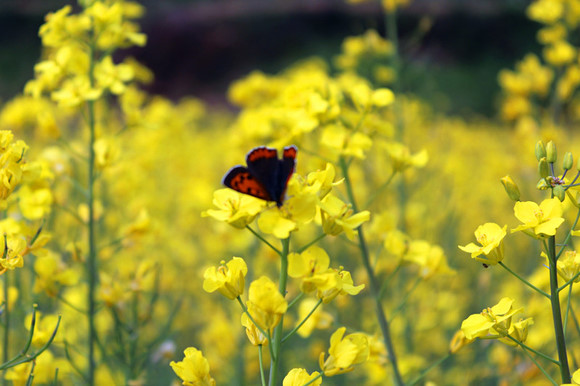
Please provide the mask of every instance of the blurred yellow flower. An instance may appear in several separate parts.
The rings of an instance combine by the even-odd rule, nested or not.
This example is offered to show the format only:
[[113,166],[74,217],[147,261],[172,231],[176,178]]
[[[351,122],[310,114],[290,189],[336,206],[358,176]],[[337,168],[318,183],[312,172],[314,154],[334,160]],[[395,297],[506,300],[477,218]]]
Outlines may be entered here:
[[511,232],[523,231],[532,237],[539,238],[555,235],[557,228],[564,222],[562,203],[556,197],[542,201],[539,206],[537,203],[529,201],[523,202],[516,202],[514,209],[515,215],[523,224],[511,230]]
[[245,277],[247,273],[247,266],[244,260],[238,257],[234,257],[226,264],[224,260],[219,267],[210,267],[205,271],[204,276],[203,289],[208,292],[211,293],[217,290],[229,299],[232,300],[243,294],[245,286]]
[[183,380],[182,386],[215,386],[216,384],[215,380],[211,377],[209,364],[207,360],[203,355],[202,352],[193,347],[189,347],[184,351],[185,357],[183,361],[177,362],[171,361],[170,365],[179,378]]
[[329,357],[325,360],[325,353],[321,353],[319,359],[319,365],[325,376],[332,376],[345,373],[354,370],[353,366],[364,362],[369,358],[370,350],[367,337],[361,333],[355,333],[344,336],[346,328],[342,327],[333,333],[330,339]]
[[507,224],[502,229],[498,224],[492,223],[486,223],[478,227],[475,232],[476,239],[481,245],[481,246],[471,243],[465,246],[458,246],[463,251],[471,254],[471,257],[487,265],[494,265],[503,260],[504,255],[503,250],[503,240],[506,235]]

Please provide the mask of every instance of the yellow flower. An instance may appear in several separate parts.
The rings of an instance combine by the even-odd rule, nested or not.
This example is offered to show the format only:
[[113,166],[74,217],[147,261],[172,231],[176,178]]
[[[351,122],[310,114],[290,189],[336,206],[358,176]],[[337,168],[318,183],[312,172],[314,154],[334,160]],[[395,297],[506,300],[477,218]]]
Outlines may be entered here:
[[[508,335],[521,342],[525,342],[527,338],[528,334],[528,327],[534,324],[533,318],[528,318],[526,319],[522,319],[517,322],[511,323],[507,335]],[[519,344],[506,337],[503,338],[499,338],[499,342],[500,341],[509,345],[513,346],[517,346]]]
[[[302,386],[308,383],[311,385],[316,386],[320,386],[322,383],[322,378],[320,377],[320,373],[316,372],[316,371],[309,375],[305,369],[299,368],[294,368],[287,374],[283,381],[283,386]],[[310,383],[313,379],[317,379]]]
[[60,255],[54,252],[49,252],[42,256],[37,256],[36,260],[34,263],[34,270],[37,276],[34,285],[34,292],[44,291],[48,295],[54,297],[59,293],[60,286],[68,286],[76,284],[78,281],[80,276],[78,272],[69,267],[61,260]]
[[264,345],[268,344],[268,338],[263,334],[260,331],[256,326],[250,319],[247,314],[243,311],[241,318],[241,323],[246,329],[246,333],[248,338],[252,345],[256,346],[260,345]]
[[412,155],[408,147],[400,143],[392,142],[384,145],[387,152],[388,153],[392,163],[393,170],[400,173],[410,167],[421,168],[427,164],[428,158],[427,151],[424,149],[419,152]]
[[19,201],[19,207],[22,214],[26,219],[35,220],[45,217],[50,213],[53,200],[53,196],[51,190],[47,188],[32,189],[28,186],[24,186],[18,191]]
[[538,0],[531,3],[527,10],[527,14],[530,19],[546,24],[551,24],[555,22],[563,16],[564,10],[564,5],[563,1],[559,0]]
[[350,272],[341,269],[337,270],[328,270],[330,271],[335,271],[330,273],[336,276],[334,280],[328,280],[329,283],[336,283],[334,286],[324,289],[324,287],[318,287],[317,296],[318,297],[323,300],[324,303],[328,303],[333,300],[336,296],[341,295],[349,294],[350,295],[356,295],[365,288],[364,284],[354,286],[352,278]]
[[215,380],[211,377],[209,364],[207,360],[203,355],[202,352],[193,347],[189,347],[184,351],[185,357],[183,361],[177,362],[172,361],[170,365],[179,378],[183,380],[182,386],[215,386],[216,384]]
[[247,273],[247,266],[244,260],[238,257],[233,257],[226,265],[224,261],[222,261],[220,267],[210,267],[205,271],[204,276],[203,289],[206,291],[211,293],[217,290],[229,299],[232,300],[243,294],[245,285],[245,277]]
[[562,66],[566,64],[570,63],[576,58],[577,54],[576,48],[566,41],[562,40],[554,43],[544,48],[543,54],[546,61],[551,64],[555,66]]
[[512,233],[521,230],[533,237],[540,238],[555,235],[557,228],[565,221],[562,217],[563,210],[562,205],[559,199],[556,197],[542,201],[539,206],[537,203],[529,201],[523,202],[516,202],[514,209],[515,215],[523,224],[511,230]]
[[225,222],[237,228],[243,229],[254,220],[257,214],[261,212],[265,206],[265,201],[251,196],[239,193],[231,189],[219,189],[214,192],[213,199],[213,204],[219,209],[210,209],[202,213],[202,217],[211,217],[219,221]]
[[430,244],[429,242],[422,240],[416,240],[409,243],[409,248],[404,257],[404,261],[415,263],[420,267],[419,274],[422,278],[427,279],[431,278],[434,274],[450,274],[454,272],[448,265],[443,249],[439,246]]
[[265,330],[271,330],[280,322],[281,318],[287,311],[288,303],[280,293],[274,283],[267,276],[262,276],[250,284],[247,304],[249,312],[256,323]]
[[351,206],[345,203],[333,194],[329,194],[318,204],[321,210],[321,214],[323,231],[327,234],[335,236],[343,232],[343,230],[350,239],[354,239],[357,233],[357,228],[365,222],[370,221],[370,212],[365,210],[354,214]]
[[[558,273],[562,279],[566,282],[570,280],[580,272],[580,255],[578,255],[576,251],[566,251],[557,261],[557,269]],[[580,276],[573,281],[576,283],[580,282]]]
[[475,232],[475,237],[481,246],[471,243],[465,246],[458,246],[463,251],[471,254],[471,257],[481,262],[486,265],[494,265],[503,260],[503,240],[506,235],[507,224],[502,229],[498,224],[492,223],[486,223],[478,227]]
[[353,370],[355,365],[365,362],[369,358],[370,350],[367,337],[361,333],[356,333],[350,334],[343,338],[346,328],[342,327],[332,334],[330,341],[329,356],[325,361],[325,353],[321,353],[319,360],[319,365],[325,376],[332,376],[348,372]]
[[258,220],[258,225],[261,231],[267,234],[271,234],[280,239],[284,239],[288,238],[291,232],[297,229],[297,223],[289,218],[289,212],[283,208],[273,208],[270,210],[266,211],[261,214]]
[[499,303],[492,307],[484,310],[479,314],[472,314],[462,322],[461,329],[467,339],[472,340],[476,338],[499,338],[504,337],[509,334],[512,318],[517,313],[523,311],[523,308],[513,308],[513,304],[514,300],[505,296]]

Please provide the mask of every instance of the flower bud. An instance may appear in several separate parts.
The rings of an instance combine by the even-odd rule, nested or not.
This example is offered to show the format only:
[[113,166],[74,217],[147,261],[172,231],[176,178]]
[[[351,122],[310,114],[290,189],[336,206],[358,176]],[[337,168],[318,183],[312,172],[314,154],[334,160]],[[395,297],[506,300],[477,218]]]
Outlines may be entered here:
[[538,161],[539,161],[544,157],[546,157],[546,149],[542,141],[538,141],[535,146],[535,155]]
[[510,199],[511,199],[515,201],[519,201],[520,199],[520,192],[517,185],[509,175],[507,175],[500,179],[500,180],[504,187]]
[[566,152],[563,159],[563,169],[566,170],[570,170],[573,166],[573,156],[571,152]]
[[550,176],[550,170],[546,157],[544,157],[540,159],[538,165],[538,169],[539,173],[542,178],[546,178],[546,177]]
[[556,147],[553,141],[549,141],[547,145],[546,146],[546,158],[547,162],[552,163],[556,162],[557,158],[557,154]]
[[565,195],[566,189],[561,185],[556,185],[552,190],[553,195],[558,198],[561,202],[563,202],[565,198],[566,193]]
[[550,186],[544,178],[543,178],[539,180],[536,186],[537,189],[541,190],[545,190],[549,188]]

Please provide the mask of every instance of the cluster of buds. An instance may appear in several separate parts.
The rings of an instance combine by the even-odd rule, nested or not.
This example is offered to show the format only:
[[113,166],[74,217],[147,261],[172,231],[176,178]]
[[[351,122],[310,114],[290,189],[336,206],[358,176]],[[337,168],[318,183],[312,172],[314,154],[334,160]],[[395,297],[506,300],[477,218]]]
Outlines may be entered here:
[[[554,165],[557,160],[557,154],[556,147],[552,140],[545,145],[542,141],[538,141],[535,147],[535,155],[538,161],[538,170],[541,178],[536,187],[541,190],[551,189],[553,197],[557,197],[560,201],[564,201],[567,189],[575,183],[580,173],[579,171],[571,184],[566,185],[565,178],[566,174],[573,166],[573,157],[571,152],[566,152],[563,158],[562,167],[564,170],[562,176],[558,177],[554,172]],[[578,166],[580,169],[580,162]]]

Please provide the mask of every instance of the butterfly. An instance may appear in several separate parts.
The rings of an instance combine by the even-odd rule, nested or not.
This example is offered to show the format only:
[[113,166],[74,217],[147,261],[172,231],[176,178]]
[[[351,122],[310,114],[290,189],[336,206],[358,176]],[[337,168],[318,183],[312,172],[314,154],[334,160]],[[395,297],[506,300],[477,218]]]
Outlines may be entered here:
[[288,182],[294,171],[297,152],[297,147],[293,145],[283,148],[282,160],[278,158],[278,153],[276,149],[263,146],[252,149],[246,156],[246,161],[247,167],[239,165],[232,168],[227,172],[222,181],[225,186],[244,194],[247,194],[264,200],[276,202],[278,207],[282,206]]

